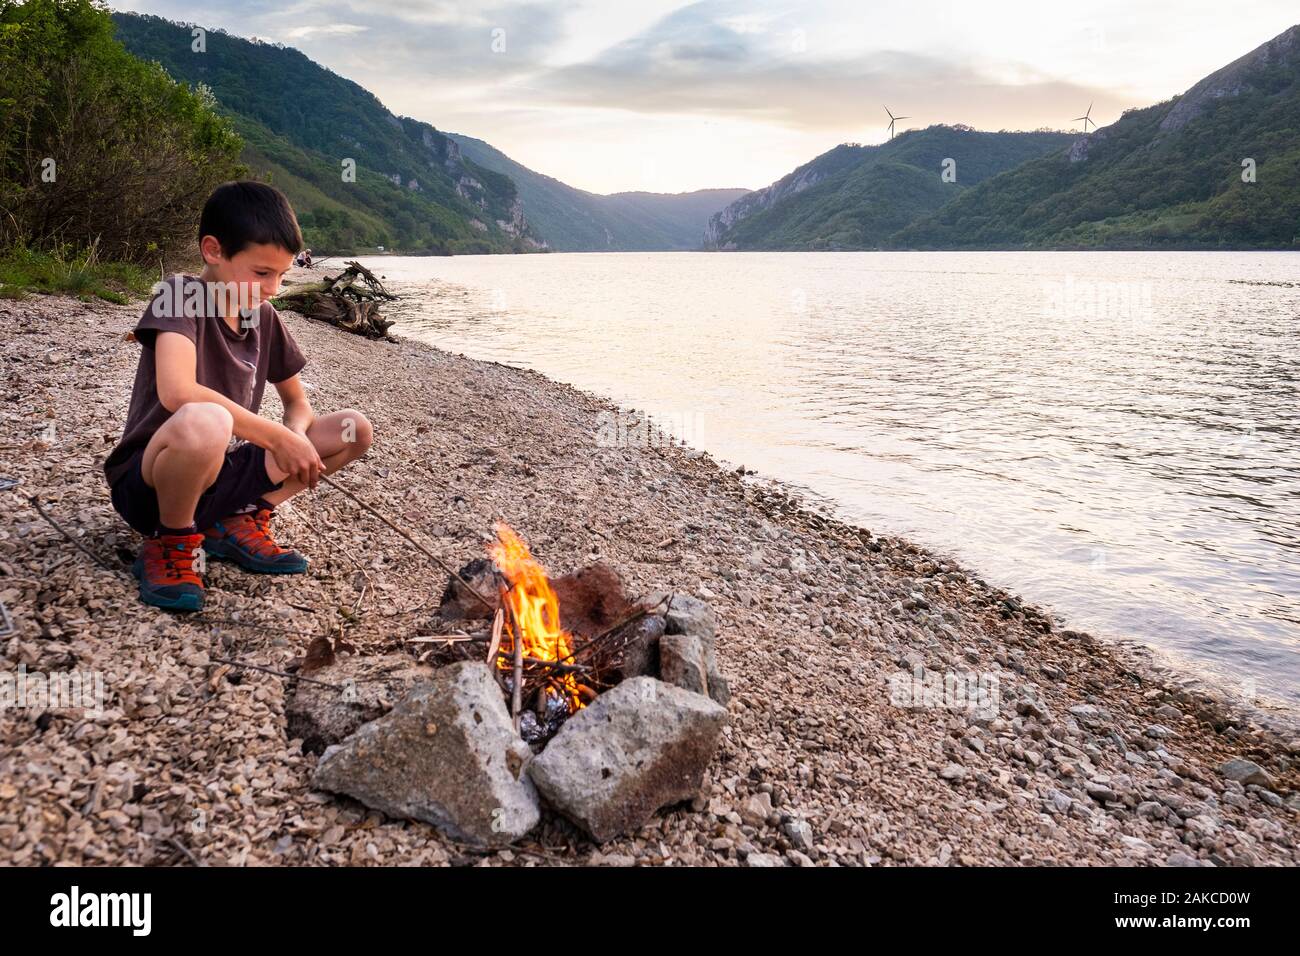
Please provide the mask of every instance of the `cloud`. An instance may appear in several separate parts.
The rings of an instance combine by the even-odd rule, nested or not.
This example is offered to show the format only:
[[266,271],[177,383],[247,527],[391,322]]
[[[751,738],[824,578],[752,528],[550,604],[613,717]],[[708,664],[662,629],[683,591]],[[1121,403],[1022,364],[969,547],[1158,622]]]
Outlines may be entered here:
[[215,3],[199,12],[187,0],[148,0],[122,6],[179,20],[220,27],[239,36],[253,36],[294,46],[310,57],[379,92],[387,82],[425,87],[432,81],[500,82],[530,72],[544,62],[566,33],[565,22],[578,0],[478,0],[472,4],[445,0],[409,0],[398,6],[386,0],[301,0],[278,6],[242,0]]
[[289,0],[277,6],[249,0],[213,0],[199,11],[190,0],[112,0],[128,7],[282,42],[372,91],[393,111],[483,138],[523,163],[579,186],[606,191],[634,186],[677,190],[720,183],[761,185],[845,139],[877,143],[886,137],[885,103],[911,127],[960,122],[982,129],[1070,128],[1092,101],[1092,116],[1104,126],[1124,110],[1170,96],[1294,22],[1294,0],[1259,0],[1250,17],[1223,18],[1219,0],[1181,0],[1137,7],[1127,0],[1078,0],[1067,12],[1034,0],[1004,0],[985,6],[958,0],[697,0],[403,0]]
[[962,122],[984,128],[1063,126],[1093,100],[1097,115],[1114,114],[1129,104],[1111,92],[1052,78],[1021,64],[1000,63],[988,71],[969,59],[879,48],[848,56],[820,57],[808,53],[799,20],[777,15],[746,19],[739,4],[706,1],[672,13],[647,30],[587,61],[553,70],[532,79],[531,93],[552,105],[625,110],[640,113],[742,117],[814,132],[878,126],[885,102],[910,115],[917,124]]
[[319,26],[304,26],[292,28],[287,32],[286,36],[295,40],[304,38],[314,34],[335,35],[350,35],[366,31],[371,28],[365,25],[341,23],[337,23]]

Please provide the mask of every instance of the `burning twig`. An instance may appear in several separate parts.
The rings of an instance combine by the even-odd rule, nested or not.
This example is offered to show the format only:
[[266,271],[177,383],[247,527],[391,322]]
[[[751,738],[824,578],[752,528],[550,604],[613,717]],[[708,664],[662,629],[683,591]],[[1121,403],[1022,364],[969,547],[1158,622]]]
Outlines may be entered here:
[[[526,665],[538,667],[541,673],[552,671],[563,673],[574,673],[585,672],[591,669],[588,665],[574,664],[565,664],[546,659],[542,659],[524,655],[521,661]],[[513,651],[498,651],[496,657],[501,658],[509,657],[513,659]]]
[[492,604],[476,589],[447,564],[414,539],[404,530],[348,489],[322,474],[319,479],[344,494],[400,535],[441,568],[462,584],[469,592],[489,610],[495,610]]
[[522,688],[523,634],[519,621],[508,601],[508,595],[504,586],[498,585],[501,607],[508,613],[512,642],[513,672],[511,710],[514,729],[518,734],[520,727]]
[[532,692],[532,704],[536,717],[542,721],[546,716],[548,700],[552,686],[552,678],[544,677],[542,681]]
[[517,734],[520,728],[522,693],[523,675],[523,668],[522,641],[517,635],[514,641],[513,677],[512,698],[512,709],[514,729]]

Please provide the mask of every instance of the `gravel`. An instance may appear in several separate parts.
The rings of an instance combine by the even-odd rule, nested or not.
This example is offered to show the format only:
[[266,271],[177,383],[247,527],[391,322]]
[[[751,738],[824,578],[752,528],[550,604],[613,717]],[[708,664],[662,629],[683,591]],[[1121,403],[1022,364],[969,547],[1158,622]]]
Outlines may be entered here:
[[[427,824],[391,819],[348,798],[311,790],[317,758],[286,732],[286,678],[219,662],[220,657],[283,671],[301,658],[313,635],[341,634],[359,655],[419,654],[447,576],[387,528],[326,486],[281,507],[276,533],[312,558],[306,576],[252,576],[226,565],[209,571],[209,607],[197,621],[143,607],[120,563],[139,543],[111,509],[99,465],[121,433],[139,347],[121,340],[142,309],[52,297],[0,302],[1,475],[22,480],[0,496],[0,594],[17,632],[0,640],[0,673],[91,671],[103,677],[103,712],[16,706],[0,711],[0,864],[705,865],[1270,864],[1300,863],[1294,716],[1260,714],[1135,650],[1069,629],[1029,601],[996,588],[943,555],[839,522],[803,504],[793,492],[678,446],[608,447],[597,442],[608,403],[530,372],[466,359],[413,342],[369,342],[289,314],[285,318],[310,360],[303,377],[318,411],[357,406],[375,423],[374,448],[339,478],[455,568],[480,555],[494,519],[510,521],[554,574],[600,559],[618,569],[633,594],[669,589],[702,596],[716,612],[716,666],[729,685],[728,722],[697,799],[661,811],[636,831],[598,846],[551,810],[528,838],[506,851],[462,846]],[[989,712],[972,711],[948,692],[973,677],[996,688]],[[102,569],[60,537],[27,502],[32,493],[84,546],[114,567]],[[1235,757],[1260,769],[1235,782],[1218,769]],[[272,392],[263,412],[280,412]]]

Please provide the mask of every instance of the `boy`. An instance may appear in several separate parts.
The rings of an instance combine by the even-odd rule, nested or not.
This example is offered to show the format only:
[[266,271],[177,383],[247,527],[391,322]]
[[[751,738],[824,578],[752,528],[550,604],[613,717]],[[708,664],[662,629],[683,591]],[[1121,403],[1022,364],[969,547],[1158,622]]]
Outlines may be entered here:
[[[270,301],[304,243],[294,214],[285,196],[269,185],[242,180],[217,187],[203,207],[198,232],[204,267],[199,276],[180,275],[160,284],[133,334],[142,347],[123,438],[104,463],[114,509],[146,539],[134,568],[143,602],[175,611],[199,611],[203,603],[201,551],[258,573],[303,573],[308,565],[303,555],[275,544],[269,525],[275,506],[366,453],[371,443],[371,425],[361,413],[351,409],[316,417],[298,374],[307,362]],[[273,383],[284,405],[283,425],[257,415],[266,382]]]

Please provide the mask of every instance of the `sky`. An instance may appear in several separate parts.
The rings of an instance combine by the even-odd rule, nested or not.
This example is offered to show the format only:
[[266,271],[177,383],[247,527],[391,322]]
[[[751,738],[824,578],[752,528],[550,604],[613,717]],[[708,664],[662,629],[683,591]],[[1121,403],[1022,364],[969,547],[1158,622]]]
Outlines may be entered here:
[[1038,0],[822,0],[815,2],[704,0],[471,0],[288,0],[278,5],[242,0],[118,0],[111,5],[285,44],[372,91],[391,111],[485,140],[527,167],[596,193],[635,190],[678,192],[709,187],[759,188],[841,142],[878,143],[888,138],[886,108],[906,118],[897,129],[961,123],[983,129],[1072,129],[1086,109],[1104,127],[1124,110],[1163,101],[1300,21],[1296,0],[1075,0],[1067,4]]

